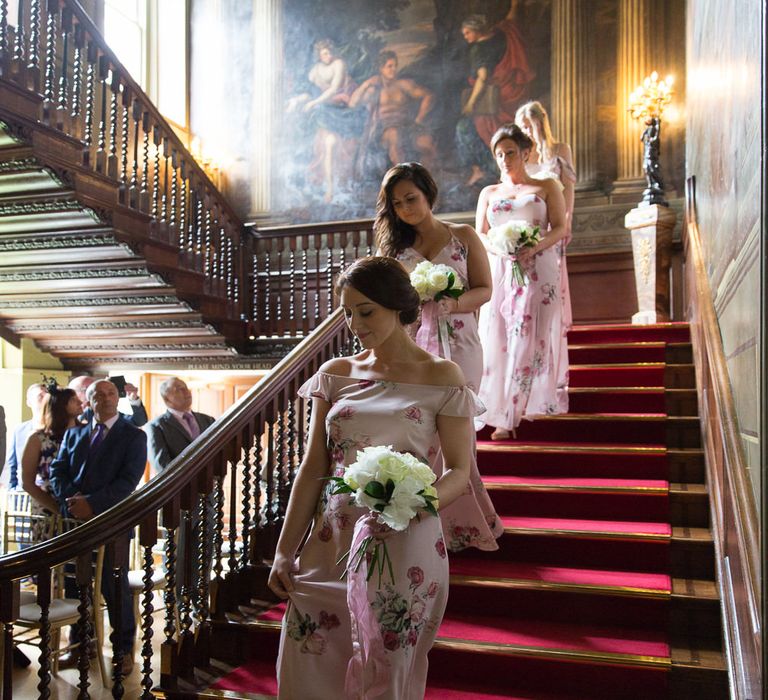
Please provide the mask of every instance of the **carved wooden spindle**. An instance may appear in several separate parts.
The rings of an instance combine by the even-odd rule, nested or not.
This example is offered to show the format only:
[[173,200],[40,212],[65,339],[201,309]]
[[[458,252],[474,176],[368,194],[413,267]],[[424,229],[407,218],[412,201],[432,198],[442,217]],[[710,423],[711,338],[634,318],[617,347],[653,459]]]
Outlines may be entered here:
[[262,526],[264,519],[261,502],[262,498],[263,454],[262,435],[260,431],[256,430],[251,437],[251,441],[254,445],[254,465],[255,471],[253,475],[253,491],[254,513],[254,527],[259,528]]
[[0,75],[5,75],[7,71],[8,61],[10,50],[9,51],[8,10],[8,0],[0,0]]
[[151,130],[150,121],[150,114],[146,111],[142,113],[141,126],[143,134],[142,145],[142,168],[141,185],[139,195],[139,207],[142,212],[148,213],[150,202],[149,181],[150,159],[149,155],[150,147],[150,134]]
[[162,153],[163,163],[162,167],[163,173],[163,179],[161,200],[160,209],[160,219],[165,223],[169,221],[168,192],[168,178],[169,170],[170,148],[169,138],[165,135],[162,140]]
[[252,441],[250,432],[246,431],[245,439],[242,450],[242,507],[241,511],[242,521],[242,549],[239,564],[239,569],[243,570],[249,565],[250,549],[250,533],[253,520],[251,506],[251,497],[252,491],[251,487],[253,462],[251,453]]
[[70,36],[72,32],[72,10],[68,7],[64,7],[62,11],[61,32],[62,52],[62,59],[60,72],[58,80],[58,91],[56,124],[59,129],[64,130],[65,126],[64,121],[67,115],[67,111],[69,99],[69,58]]
[[110,178],[117,179],[118,165],[117,147],[119,118],[118,111],[119,96],[121,92],[121,88],[119,75],[116,69],[112,67],[111,72],[111,80],[109,84],[110,96],[109,140],[109,155],[107,161],[107,173]]
[[301,317],[302,335],[306,335],[309,331],[310,320],[308,316],[308,254],[309,236],[301,236],[301,270],[300,274],[301,278]]
[[51,625],[49,617],[51,598],[51,569],[42,569],[37,576],[37,603],[40,607],[39,634],[40,640],[39,644],[40,650],[38,676],[40,680],[37,686],[40,699],[46,699],[50,697],[51,672],[52,668],[51,659]]
[[122,111],[120,149],[120,160],[121,164],[120,181],[120,192],[121,200],[124,204],[128,204],[128,191],[130,179],[129,172],[129,161],[130,139],[131,135],[130,128],[130,122],[132,115],[132,105],[131,90],[127,84],[122,86],[122,92],[121,107]]
[[177,226],[179,219],[179,193],[178,170],[178,153],[176,149],[172,149],[170,161],[171,167],[171,188],[169,212],[169,226],[172,230],[171,242],[180,247],[184,246],[177,236]]
[[181,183],[180,201],[179,210],[179,218],[178,222],[180,246],[184,252],[189,253],[192,248],[192,229],[189,222],[191,221],[188,215],[189,200],[187,179],[186,174],[186,160],[181,160],[179,172]]
[[296,449],[297,439],[296,416],[296,401],[295,397],[298,386],[291,386],[287,396],[288,400],[287,421],[287,446],[288,450],[287,459],[287,463],[288,467],[287,476],[289,487],[293,485],[296,467]]
[[[42,27],[42,22],[43,0],[30,0],[29,5],[29,50],[26,62],[27,86],[36,92],[40,92],[41,82],[41,69],[40,62]],[[20,8],[24,3],[20,0],[19,4]]]
[[84,130],[83,139],[86,147],[84,151],[84,163],[86,166],[90,165],[91,159],[91,147],[93,143],[93,127],[95,103],[95,88],[97,49],[95,42],[91,40],[87,44],[86,59],[85,109]]
[[78,136],[81,134],[81,125],[77,119],[81,112],[81,97],[83,73],[83,55],[85,44],[85,32],[82,25],[78,21],[74,28],[74,42],[72,76],[72,84],[70,104],[70,115],[75,135]]
[[108,545],[112,553],[107,559],[113,563],[110,571],[105,569],[104,574],[111,577],[113,601],[114,607],[110,621],[113,625],[113,630],[110,637],[113,651],[113,698],[119,699],[123,697],[125,690],[123,686],[124,675],[122,669],[125,652],[119,638],[119,632],[123,627],[124,622],[122,613],[123,607],[123,587],[121,581],[123,573],[121,567],[126,563],[118,561],[117,550],[118,546],[115,542]]
[[215,523],[213,537],[213,570],[215,580],[221,582],[223,579],[223,565],[222,561],[225,497],[223,483],[223,477],[219,475],[214,478],[214,506],[215,512],[214,519]]
[[201,632],[201,627],[209,625],[210,619],[209,597],[211,544],[212,538],[209,499],[208,493],[201,492],[199,496],[198,513],[199,524],[198,528],[199,536],[197,543],[197,587],[195,599],[198,628],[198,636]]
[[287,441],[286,418],[285,412],[283,408],[285,401],[285,394],[282,394],[279,399],[276,399],[277,423],[276,458],[276,469],[278,481],[278,510],[281,522],[287,510],[287,504],[290,493],[290,485],[288,480],[287,457]]
[[141,622],[142,638],[142,648],[141,655],[143,660],[141,685],[144,689],[141,696],[142,700],[150,700],[155,697],[151,691],[153,686],[152,673],[152,639],[153,635],[152,620],[154,609],[152,601],[153,597],[153,573],[154,569],[153,546],[145,544],[143,548],[142,607]]
[[77,558],[76,571],[79,603],[78,608],[78,623],[77,628],[79,645],[78,650],[79,692],[77,700],[89,698],[88,689],[90,685],[89,677],[90,663],[89,654],[94,635],[93,620],[94,613],[93,606],[93,560],[90,552],[86,552]]
[[339,235],[339,271],[343,270],[346,266],[346,250],[348,243],[348,236],[346,231],[342,231]]
[[332,313],[333,309],[333,295],[332,291],[333,281],[333,256],[334,234],[328,234],[327,240],[326,257],[326,286],[327,294],[326,317]]
[[237,458],[233,462],[233,467],[230,473],[229,515],[229,523],[228,542],[229,546],[228,563],[228,572],[227,577],[232,578],[237,570],[237,513],[239,505],[237,495]]
[[203,243],[204,249],[204,266],[203,271],[205,275],[209,280],[212,276],[213,261],[211,217],[211,210],[206,204],[204,212],[204,228],[203,233],[204,239]]
[[283,322],[283,296],[284,292],[283,287],[283,253],[285,240],[282,236],[273,240],[276,250],[277,257],[276,272],[277,287],[276,294],[276,300],[274,313],[276,324],[276,331],[282,335],[284,326]]
[[160,177],[161,147],[162,139],[160,127],[155,125],[153,129],[153,139],[154,151],[151,198],[152,202],[151,215],[154,219],[158,219],[160,208]]
[[166,531],[165,550],[165,560],[164,617],[163,640],[161,644],[161,684],[163,688],[175,689],[177,685],[179,659],[178,650],[178,643],[175,637],[178,631],[176,626],[177,616],[177,552],[176,541],[180,520],[179,499],[175,498],[162,508],[162,521]]
[[276,463],[275,462],[275,446],[274,413],[271,411],[266,424],[267,439],[266,480],[266,499],[265,508],[266,520],[268,525],[273,525],[277,522],[275,484]]
[[288,302],[289,300],[288,316],[290,323],[291,334],[295,334],[296,320],[296,302],[295,302],[297,290],[296,289],[296,262],[295,258],[296,238],[291,238],[288,244],[289,250],[288,249],[289,285],[289,293]]
[[180,633],[181,637],[191,634],[193,622],[192,613],[192,596],[191,577],[193,561],[191,549],[193,545],[192,536],[192,515],[189,509],[182,510],[182,518],[181,527],[183,528],[184,536],[182,540],[185,544],[185,550],[183,560],[184,564],[183,571],[179,572],[181,580],[179,607],[180,621],[181,626]]
[[234,264],[234,244],[231,236],[227,236],[227,270],[226,274],[227,296],[235,305],[239,305],[239,275],[235,275]]
[[263,307],[264,305],[263,316],[264,328],[265,332],[272,332],[271,323],[271,252],[270,247],[271,241],[265,241],[266,248],[264,252],[264,284]]
[[99,118],[98,139],[95,163],[97,172],[101,173],[105,173],[106,169],[107,149],[107,130],[109,115],[107,104],[108,83],[109,75],[109,65],[107,56],[101,55],[98,60],[98,80],[100,95]]
[[263,317],[263,312],[260,313],[260,306],[261,299],[259,277],[259,253],[257,248],[251,258],[251,275],[252,279],[251,290],[251,321],[257,329],[256,332],[259,334],[260,330],[258,327],[259,319]]
[[313,327],[316,327],[320,321],[320,306],[321,302],[320,297],[320,292],[322,283],[320,257],[320,253],[322,242],[322,235],[314,235],[315,265],[314,304],[313,323]]
[[219,265],[220,255],[219,230],[218,224],[211,214],[212,218],[211,239],[211,244],[210,269],[208,275],[213,288],[218,288]]
[[[48,116],[49,122],[51,113],[55,105],[56,89],[55,70],[55,66],[57,54],[57,23],[59,7],[56,1],[49,0],[47,9],[46,22],[45,49],[45,68],[44,72],[45,78],[43,95],[45,108],[48,112]],[[31,52],[32,40],[30,35],[30,50]]]
[[131,116],[133,121],[133,125],[131,174],[128,186],[128,194],[126,202],[131,208],[139,208],[139,195],[140,191],[139,182],[139,152],[140,136],[141,114],[141,105],[138,99],[133,99],[131,107]]
[[25,4],[24,0],[18,0],[17,7],[17,15],[15,31],[15,37],[13,51],[13,58],[16,70],[20,71],[25,63],[25,35],[24,31],[25,23],[24,10]]

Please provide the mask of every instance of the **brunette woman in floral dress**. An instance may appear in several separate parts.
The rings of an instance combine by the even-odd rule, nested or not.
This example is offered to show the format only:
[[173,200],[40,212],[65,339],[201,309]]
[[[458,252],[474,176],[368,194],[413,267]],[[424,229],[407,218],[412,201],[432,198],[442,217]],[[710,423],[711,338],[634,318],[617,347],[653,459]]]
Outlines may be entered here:
[[501,183],[484,188],[479,198],[477,210],[477,229],[482,233],[511,220],[523,220],[540,228],[541,241],[534,247],[522,249],[516,258],[527,274],[527,282],[521,285],[514,281],[511,256],[498,254],[489,247],[494,286],[492,300],[480,314],[479,332],[486,355],[486,362],[479,396],[488,408],[485,421],[496,428],[491,439],[507,439],[523,418],[532,419],[536,416],[568,412],[567,386],[559,384],[559,368],[567,362],[567,343],[563,328],[564,322],[558,244],[566,234],[565,203],[559,184],[551,179],[536,180],[526,172],[525,162],[532,145],[531,139],[515,124],[502,127],[494,135],[491,146],[501,171]]
[[[490,299],[492,281],[486,252],[478,235],[470,226],[444,222],[436,218],[432,211],[438,192],[436,183],[428,171],[419,163],[401,163],[390,169],[384,176],[377,203],[377,215],[374,227],[380,253],[397,258],[409,273],[422,261],[448,265],[454,270],[465,291],[458,299],[448,298],[423,303],[418,321],[410,328],[418,345],[428,351],[455,362],[461,367],[468,385],[475,391],[479,388],[483,367],[483,352],[477,329],[477,310]],[[470,546],[486,550],[498,549],[496,539],[502,534],[503,528],[480,477],[476,461],[476,447],[473,439],[470,482],[466,493],[441,514],[448,548],[454,552]],[[444,332],[437,331],[442,321]]]
[[448,560],[439,517],[421,513],[400,533],[377,524],[378,537],[385,540],[393,566],[394,582],[372,575],[365,590],[367,623],[358,615],[350,616],[351,575],[343,580],[345,555],[349,552],[356,521],[372,519],[368,511],[351,505],[349,495],[331,495],[332,487],[324,477],[343,474],[345,466],[355,461],[357,451],[367,446],[390,445],[396,451],[409,452],[427,463],[430,451],[439,445],[445,460],[435,484],[439,500],[439,513],[465,490],[469,472],[469,454],[465,447],[472,437],[472,419],[481,408],[457,365],[429,354],[414,343],[405,327],[415,320],[420,302],[402,265],[390,258],[363,258],[341,274],[337,284],[348,325],[364,349],[359,355],[327,361],[299,392],[314,401],[307,452],[295,480],[269,580],[270,587],[280,597],[290,599],[283,623],[277,669],[280,698],[309,699],[379,697],[394,700],[422,700],[425,691],[428,653],[434,641],[447,602]]

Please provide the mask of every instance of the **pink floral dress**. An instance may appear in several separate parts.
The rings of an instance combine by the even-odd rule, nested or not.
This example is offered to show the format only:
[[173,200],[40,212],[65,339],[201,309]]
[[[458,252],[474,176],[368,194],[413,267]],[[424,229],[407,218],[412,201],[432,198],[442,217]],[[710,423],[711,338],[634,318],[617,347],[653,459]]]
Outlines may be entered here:
[[[441,512],[445,538],[449,550],[455,552],[470,546],[489,551],[499,549],[495,540],[503,534],[503,527],[479,474],[476,457],[476,445],[473,439],[470,478],[466,493]],[[450,359],[460,365],[469,387],[476,391],[480,384],[483,366],[483,351],[478,332],[476,313],[460,313],[451,315],[447,321],[449,331]],[[455,270],[465,289],[470,289],[467,268],[467,251],[463,243],[452,233],[450,242],[429,262],[448,265]],[[398,255],[398,259],[409,273],[425,258],[413,248],[407,248]],[[441,471],[442,455],[437,452],[432,459],[433,470]],[[418,336],[420,318],[411,330],[418,343],[422,344]],[[425,306],[436,302],[427,302]]]
[[[294,578],[295,586],[283,621],[277,667],[280,698],[298,700],[344,698],[345,676],[353,650],[353,632],[347,600],[347,582],[341,579],[344,570],[343,561],[349,550],[356,521],[368,512],[349,505],[349,495],[330,495],[330,486],[324,487],[312,526],[298,559],[299,570]],[[443,616],[448,594],[448,559],[439,517],[425,516],[404,531],[392,533],[386,541],[395,576],[394,584],[373,574],[368,583],[368,599],[379,624],[389,668],[387,691],[380,697],[395,700],[423,700],[428,667],[427,658]],[[305,398],[318,397],[331,404],[326,423],[332,474],[341,475],[345,465],[355,460],[357,450],[371,445],[392,445],[396,451],[408,451],[427,462],[437,444],[436,417],[442,415],[475,417],[483,408],[470,388],[406,384],[342,377],[319,372],[306,383],[298,393]]]
[[[528,270],[529,282],[519,287],[512,279],[510,257],[489,254],[493,281],[492,299],[480,311],[479,332],[485,353],[486,362],[479,394],[487,409],[484,420],[487,424],[504,429],[514,429],[523,418],[531,419],[541,415],[564,413],[568,411],[567,373],[562,377],[561,368],[568,365],[561,290],[560,253],[557,244],[536,255],[532,267]],[[547,230],[546,202],[534,193],[511,198],[501,198],[489,202],[487,218],[492,227],[512,219],[522,219]]]

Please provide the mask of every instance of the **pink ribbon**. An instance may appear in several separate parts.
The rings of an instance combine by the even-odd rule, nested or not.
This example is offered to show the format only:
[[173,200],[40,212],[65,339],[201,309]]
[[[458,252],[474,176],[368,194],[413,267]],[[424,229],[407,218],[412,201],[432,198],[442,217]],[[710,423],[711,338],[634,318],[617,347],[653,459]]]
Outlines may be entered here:
[[[390,667],[388,662],[379,624],[374,614],[368,599],[368,559],[364,554],[358,568],[358,557],[354,556],[365,538],[375,534],[369,520],[370,516],[366,514],[356,522],[347,568],[347,601],[350,614],[353,652],[347,668],[345,683],[345,695],[348,700],[365,700],[382,695],[388,689],[390,678]],[[366,688],[366,674],[371,677],[370,685]]]
[[440,309],[439,304],[434,301],[428,301],[423,304],[421,312],[421,324],[417,332],[416,339],[417,344],[426,351],[449,360],[451,359],[448,328],[446,318],[439,313]]

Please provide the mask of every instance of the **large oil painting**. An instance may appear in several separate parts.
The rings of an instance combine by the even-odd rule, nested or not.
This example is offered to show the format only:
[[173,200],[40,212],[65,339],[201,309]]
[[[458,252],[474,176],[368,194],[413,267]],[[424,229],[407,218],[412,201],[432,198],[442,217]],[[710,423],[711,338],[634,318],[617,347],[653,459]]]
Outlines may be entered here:
[[441,189],[436,211],[451,212],[473,210],[481,187],[497,180],[498,173],[487,144],[495,128],[512,119],[519,104],[534,98],[549,103],[550,4],[539,0],[387,0],[372,3],[355,0],[284,0],[282,21],[284,110],[275,141],[276,171],[274,213],[289,222],[324,221],[372,217],[380,178],[393,163],[418,160],[432,171]]

